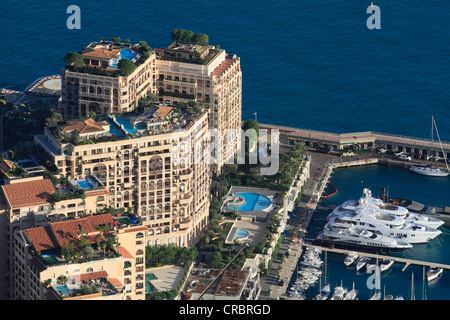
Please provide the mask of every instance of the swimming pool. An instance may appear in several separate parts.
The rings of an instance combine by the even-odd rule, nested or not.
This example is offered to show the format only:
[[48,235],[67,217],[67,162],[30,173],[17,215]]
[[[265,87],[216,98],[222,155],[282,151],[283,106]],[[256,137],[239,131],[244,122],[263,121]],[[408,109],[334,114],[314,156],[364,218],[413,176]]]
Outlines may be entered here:
[[110,125],[109,135],[110,134],[111,134],[121,137],[125,136],[124,135],[109,118],[107,121]]
[[137,129],[130,124],[130,120],[127,118],[116,118],[117,123],[119,123],[119,125],[123,125],[124,129],[129,133],[133,135],[135,135],[138,131]]
[[151,282],[151,280],[157,280],[158,278],[152,273],[148,273],[146,274],[145,275],[145,289],[146,293],[150,293],[153,292],[158,291],[155,287]]
[[46,261],[46,263],[50,265],[51,264],[61,263],[61,261],[57,259],[55,255],[53,254],[44,254],[40,256]]
[[56,291],[63,295],[68,295],[72,293],[72,290],[67,287],[67,285],[62,285],[54,287]]
[[131,49],[124,49],[120,50],[121,57],[123,60],[123,58],[132,60],[138,56],[138,53],[133,52]]
[[77,181],[77,183],[81,188],[85,189],[89,189],[91,186],[94,187],[96,186],[96,183],[93,181],[87,178],[87,179],[79,181]]
[[251,234],[246,230],[241,228],[237,228],[237,230],[233,238],[234,239],[242,239],[247,237]]
[[[237,206],[237,210],[242,212],[251,211],[255,211],[262,210],[266,209],[272,205],[272,201],[266,196],[258,193],[253,193],[248,192],[244,193],[236,193],[236,195],[239,195],[245,198],[246,202],[242,205],[241,206]],[[230,206],[230,210],[234,210],[234,206]]]

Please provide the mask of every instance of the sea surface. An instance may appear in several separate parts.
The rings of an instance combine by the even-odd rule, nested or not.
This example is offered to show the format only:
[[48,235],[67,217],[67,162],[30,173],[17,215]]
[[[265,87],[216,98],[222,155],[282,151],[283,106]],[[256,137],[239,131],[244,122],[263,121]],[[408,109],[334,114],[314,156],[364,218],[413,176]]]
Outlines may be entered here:
[[[243,74],[243,119],[251,119],[257,111],[257,120],[261,122],[342,133],[370,130],[426,138],[430,136],[431,114],[435,116],[441,139],[450,142],[449,86],[450,72],[449,48],[450,26],[450,1],[401,0],[397,1],[378,0],[373,3],[381,8],[381,29],[369,30],[365,24],[370,15],[365,13],[371,1],[305,0],[247,1],[228,0],[114,1],[63,0],[59,1],[4,0],[1,4],[0,25],[2,32],[2,43],[0,47],[0,85],[23,90],[38,77],[60,73],[65,54],[70,51],[78,51],[93,41],[117,36],[135,43],[141,40],[156,48],[164,47],[170,44],[170,32],[177,27],[209,35],[210,44],[217,45],[240,57]],[[65,24],[70,15],[66,11],[71,4],[80,6],[81,13],[81,29],[69,30]]]
[[[358,199],[362,196],[363,188],[370,188],[374,197],[379,196],[383,187],[388,189],[391,197],[408,199],[416,201],[429,206],[440,206],[444,207],[450,205],[450,186],[448,178],[427,177],[415,174],[404,168],[382,165],[370,165],[366,166],[335,169],[330,181],[338,190],[337,194],[321,201],[320,207],[327,207],[340,204],[349,199]],[[401,296],[407,300],[411,300],[411,292],[412,274],[414,274],[414,296],[416,300],[426,299],[431,300],[450,300],[450,270],[445,270],[440,278],[431,282],[423,281],[424,268],[421,266],[411,265],[403,272],[404,263],[395,263],[392,269],[385,273],[381,273],[380,284],[380,289],[383,295]],[[365,271],[356,272],[355,266],[347,268],[344,264],[345,255],[334,253],[327,253],[327,280],[332,288],[342,284],[350,291],[354,284],[359,293],[359,299],[368,300],[375,290],[368,289],[374,284],[372,274]],[[392,255],[412,259],[446,264],[450,264],[450,229],[446,227],[440,227],[442,234],[425,244],[414,244],[413,248]],[[314,214],[308,229],[307,237],[313,239],[322,231],[330,211],[318,211]],[[307,291],[307,298],[312,299],[318,291],[320,283],[318,282]],[[322,254],[323,261],[326,255]],[[429,270],[426,266],[425,273]]]
[[[450,21],[449,16],[450,2],[409,0],[392,1],[378,0],[373,3],[381,8],[381,30],[369,30],[366,26],[368,1],[309,0],[245,1],[228,0],[156,1],[106,1],[68,0],[57,1],[5,0],[1,2],[0,19],[2,41],[0,48],[0,86],[22,91],[38,77],[60,73],[64,64],[62,59],[67,52],[80,50],[92,41],[119,36],[134,43],[143,40],[156,49],[170,44],[170,34],[173,29],[180,28],[207,34],[212,44],[240,57],[243,74],[243,119],[252,119],[255,111],[259,122],[340,133],[369,130],[425,138],[430,138],[431,115],[435,116],[441,139],[450,142],[449,84],[450,74]],[[449,181],[416,176],[399,168],[376,166],[336,170],[331,181],[339,188],[338,194],[326,201],[332,204],[361,196],[363,187],[370,186],[377,195],[380,185],[388,186],[391,196],[410,198],[426,204],[442,206],[449,205]],[[412,266],[402,273],[397,264],[388,276],[383,275],[382,284],[388,294],[402,294],[407,299],[412,271],[418,282],[416,286],[419,291],[422,271]],[[370,295],[363,288],[368,276],[343,269],[343,257],[330,255],[329,262],[334,271],[330,276],[333,285],[342,282],[349,288],[354,280],[365,297]],[[439,239],[422,246],[416,246],[405,254],[450,262],[448,229]],[[428,286],[427,297],[431,299],[450,299],[450,271],[435,283]],[[68,5],[78,5],[81,10],[81,29],[69,30],[65,24],[70,15],[66,12]],[[319,230],[326,216],[317,215],[310,228]]]

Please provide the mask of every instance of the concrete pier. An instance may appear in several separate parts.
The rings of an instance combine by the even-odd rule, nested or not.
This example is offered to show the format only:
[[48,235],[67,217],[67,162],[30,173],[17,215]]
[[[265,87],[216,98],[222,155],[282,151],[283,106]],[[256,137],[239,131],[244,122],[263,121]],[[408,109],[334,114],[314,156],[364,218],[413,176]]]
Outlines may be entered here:
[[450,269],[450,265],[432,262],[417,260],[405,258],[397,257],[386,255],[382,255],[374,253],[360,252],[359,251],[342,249],[325,247],[303,243],[303,246],[306,247],[316,248],[330,252],[334,252],[343,254],[347,254],[350,252],[357,252],[359,256],[365,256],[371,258],[386,259],[390,259],[396,262],[406,263],[402,271],[405,271],[408,266],[412,264],[416,265],[446,269]]
[[[370,131],[366,132],[346,133],[340,134],[320,131],[259,123],[259,128],[268,130],[268,132],[274,129],[279,130],[281,143],[289,145],[293,145],[300,141],[304,142],[307,147],[318,148],[328,148],[333,151],[337,151],[342,150],[346,147],[353,145],[359,145],[369,148],[383,148],[397,152],[402,152],[419,155],[420,154],[444,156],[441,150],[441,146],[438,141],[433,141],[416,137],[411,137]],[[450,142],[446,142],[442,141],[442,148],[446,154],[448,160],[450,157]]]

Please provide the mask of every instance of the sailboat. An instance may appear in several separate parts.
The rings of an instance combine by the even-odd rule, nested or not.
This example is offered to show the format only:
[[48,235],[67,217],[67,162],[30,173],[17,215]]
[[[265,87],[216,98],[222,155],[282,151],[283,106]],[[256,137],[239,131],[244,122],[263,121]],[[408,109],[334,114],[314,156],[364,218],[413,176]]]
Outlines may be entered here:
[[[446,154],[443,150],[442,145],[434,118],[434,116],[432,116],[431,130],[432,142],[432,149],[433,147],[433,133],[435,128],[436,130],[437,136],[438,138],[442,153],[444,156],[444,161],[448,170],[445,171],[438,168],[433,168],[432,164],[426,165],[414,165],[410,167],[410,170],[415,173],[428,176],[443,177],[449,176],[450,172],[446,158]],[[431,153],[433,154],[433,148]]]

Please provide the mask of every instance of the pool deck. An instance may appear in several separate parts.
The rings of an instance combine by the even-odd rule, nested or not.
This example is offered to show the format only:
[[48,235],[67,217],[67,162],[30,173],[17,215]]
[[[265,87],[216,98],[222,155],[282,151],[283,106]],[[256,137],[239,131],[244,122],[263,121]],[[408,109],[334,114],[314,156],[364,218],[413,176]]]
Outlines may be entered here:
[[229,222],[233,222],[233,225],[229,232],[225,241],[226,244],[234,244],[234,237],[239,228],[244,229],[249,232],[249,237],[237,240],[241,242],[247,242],[250,244],[255,245],[259,243],[263,238],[267,228],[267,226],[270,222],[273,213],[281,204],[281,193],[273,190],[261,188],[251,187],[232,186],[227,196],[238,193],[245,192],[257,193],[268,197],[273,201],[273,206],[267,211],[260,210],[244,212],[239,212],[239,218]]
[[[228,196],[233,194],[245,192],[258,193],[268,197],[272,200],[273,206],[268,210],[262,210],[242,212],[238,211],[240,216],[245,219],[249,219],[253,218],[254,220],[263,222],[269,219],[272,211],[281,205],[281,193],[273,190],[261,188],[251,187],[232,186],[229,191]],[[227,210],[227,208],[222,208],[222,210]]]
[[158,278],[150,281],[157,291],[162,292],[169,291],[177,288],[182,279],[185,272],[185,268],[178,266],[173,265],[169,266],[166,266],[148,269],[146,269],[145,274],[152,273]]

